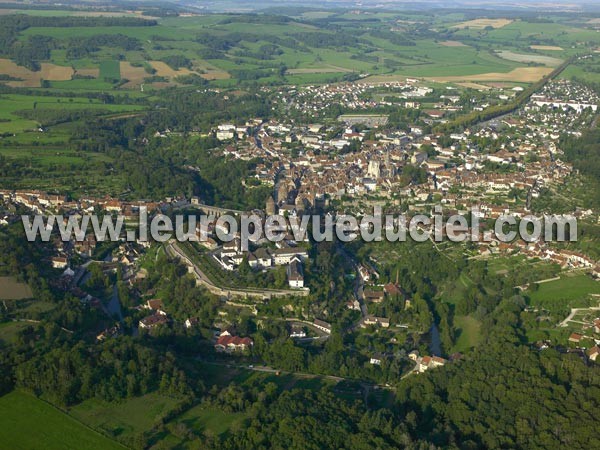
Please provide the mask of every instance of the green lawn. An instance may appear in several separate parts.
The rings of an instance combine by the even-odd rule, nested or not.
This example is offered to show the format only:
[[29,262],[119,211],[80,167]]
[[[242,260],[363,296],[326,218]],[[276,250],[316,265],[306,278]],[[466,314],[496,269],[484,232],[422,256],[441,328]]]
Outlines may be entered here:
[[560,280],[543,283],[539,284],[539,288],[535,291],[531,291],[531,289],[527,292],[533,304],[538,304],[543,306],[546,302],[550,302],[562,300],[584,300],[591,294],[600,294],[600,282],[594,280],[589,276],[584,274],[580,274],[572,276],[568,274],[563,274]]
[[109,435],[119,439],[134,435],[150,429],[156,424],[157,420],[177,405],[178,400],[165,396],[153,393],[133,398],[117,403],[110,403],[95,399],[89,399],[71,408],[69,414],[95,429],[103,430]]
[[207,407],[200,405],[191,409],[173,421],[175,423],[183,423],[196,432],[202,432],[206,430],[210,430],[214,433],[218,435],[224,434],[229,430],[231,426],[242,421],[245,417],[245,413],[227,413],[215,407]]
[[464,352],[475,346],[479,343],[481,337],[480,332],[481,323],[476,319],[470,316],[454,316],[454,326],[457,331],[458,337],[453,350],[460,352]]
[[123,449],[123,446],[88,428],[71,417],[37,398],[21,391],[14,391],[0,398],[0,448],[13,450],[40,449],[50,450],[55,449],[91,450],[102,449]]

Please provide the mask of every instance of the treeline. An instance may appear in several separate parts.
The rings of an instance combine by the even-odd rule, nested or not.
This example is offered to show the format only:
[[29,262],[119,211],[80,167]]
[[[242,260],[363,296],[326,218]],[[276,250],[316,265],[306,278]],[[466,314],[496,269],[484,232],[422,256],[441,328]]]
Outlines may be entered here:
[[83,27],[128,27],[155,26],[158,22],[154,20],[143,19],[131,17],[113,17],[99,16],[95,17],[73,16],[46,16],[24,15],[8,15],[0,17],[0,25],[6,25],[13,24],[17,29],[22,30],[29,28],[44,27],[60,28]]
[[376,30],[372,30],[369,34],[375,38],[384,39],[390,42],[395,45],[402,46],[415,46],[416,44],[414,41],[402,34],[380,29]]
[[101,47],[119,48],[125,51],[141,50],[141,44],[139,40],[122,34],[99,34],[83,38],[72,38],[67,41],[66,46],[66,55],[68,59],[81,59],[86,57],[95,52],[99,51]]
[[57,47],[56,41],[52,38],[44,36],[37,35],[33,36],[29,36],[25,41],[15,41],[8,50],[7,56],[14,60],[17,65],[23,66],[33,71],[38,71],[41,67],[38,61],[50,59],[51,50]]
[[182,55],[171,55],[164,57],[160,60],[164,62],[174,70],[178,70],[182,67],[190,69],[192,68],[192,61],[184,56]]
[[289,34],[294,38],[301,42],[308,47],[325,48],[332,48],[336,49],[344,47],[353,47],[359,44],[361,40],[349,32],[345,31],[339,31],[335,33],[330,33],[320,31],[316,32],[306,32]]
[[[278,47],[284,47],[303,52],[310,52],[310,47],[338,49],[350,47],[355,47],[360,44],[369,44],[350,32],[342,29],[335,32],[322,31],[287,33],[283,36],[242,32],[230,32],[221,35],[205,32],[196,36],[195,41],[207,47],[199,52],[200,56],[206,59],[223,59],[226,53],[235,47],[240,47],[238,55],[264,60],[269,60],[284,52]],[[243,48],[242,42],[256,43],[265,41],[269,44],[264,45],[256,52],[250,52]],[[412,45],[400,35],[390,34],[389,38],[393,38],[400,45]]]
[[279,46],[272,44],[266,44],[259,47],[257,51],[239,50],[235,52],[235,56],[251,58],[261,60],[272,60],[276,56],[283,54],[283,50]]
[[203,58],[208,59],[221,59],[225,57],[225,53],[235,47],[240,45],[242,41],[251,43],[255,43],[261,41],[265,41],[271,44],[301,51],[308,52],[307,48],[299,43],[294,38],[287,36],[279,36],[266,34],[262,35],[245,32],[231,32],[224,35],[216,35],[206,32],[196,36],[195,41],[207,48],[199,51],[199,55]]
[[37,121],[43,127],[69,122],[77,121],[86,118],[109,114],[112,112],[110,110],[98,109],[35,109],[14,111],[13,113],[18,116],[24,118]]
[[235,15],[231,15],[220,21],[219,24],[225,25],[235,23],[244,23],[272,25],[284,25],[292,22],[292,18],[280,15],[264,14],[251,14]]

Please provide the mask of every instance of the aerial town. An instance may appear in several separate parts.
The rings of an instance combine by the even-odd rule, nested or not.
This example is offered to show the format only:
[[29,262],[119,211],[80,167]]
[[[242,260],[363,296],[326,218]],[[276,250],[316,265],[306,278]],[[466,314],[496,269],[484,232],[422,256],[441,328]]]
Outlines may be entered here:
[[0,424],[0,449],[246,450],[289,449],[597,449],[600,396],[600,3],[589,0],[472,3],[464,0],[413,3],[336,0],[327,2],[223,1],[6,1],[0,7]]
[[[251,118],[243,124],[221,124],[212,132],[223,145],[214,151],[226,158],[243,159],[262,158],[253,175],[259,183],[273,189],[262,211],[234,211],[237,216],[247,214],[298,216],[318,209],[364,215],[374,206],[409,214],[431,211],[433,204],[442,204],[449,214],[466,214],[475,211],[483,222],[510,213],[519,218],[532,212],[532,205],[542,192],[557,189],[573,171],[572,165],[562,160],[557,140],[564,131],[576,135],[591,122],[600,99],[592,90],[568,81],[555,81],[547,85],[519,111],[475,128],[447,136],[427,131],[437,124],[444,124],[443,112],[461,107],[459,95],[442,95],[425,117],[403,131],[390,129],[385,115],[344,115],[331,125],[315,123],[306,124]],[[304,266],[309,258],[309,241],[296,242],[289,229],[286,238],[274,246],[260,240],[248,251],[241,249],[239,238],[221,244],[216,237],[217,217],[231,210],[203,204],[201,198],[167,198],[160,201],[124,201],[112,198],[81,198],[74,201],[63,196],[34,191],[4,191],[0,193],[6,205],[3,224],[19,220],[9,205],[20,205],[34,213],[47,214],[62,211],[75,218],[99,209],[109,214],[120,215],[134,224],[143,205],[151,214],[190,209],[213,215],[206,228],[209,237],[200,243],[210,257],[208,264],[218,272],[237,272],[244,263],[256,272],[267,272],[281,267],[285,269],[286,284],[254,291],[252,286],[223,287],[204,273],[198,263],[175,243],[169,244],[169,251],[187,264],[199,283],[215,293],[226,297],[269,298],[280,296],[306,296],[311,293],[304,280]],[[431,94],[431,89],[420,86],[416,79],[382,86],[362,84],[291,89],[279,98],[280,103],[313,114],[334,102],[344,102],[345,106],[363,105],[364,92],[383,90],[397,92],[406,100]],[[492,238],[476,242],[475,254],[485,258],[503,255],[518,255],[557,264],[564,270],[585,269],[596,277],[600,277],[600,264],[585,253],[561,247],[552,242],[527,242],[518,239],[508,243]],[[349,309],[361,312],[357,326],[378,328],[406,326],[372,314],[384,298],[401,298],[405,309],[411,309],[411,299],[397,283],[380,284],[374,262],[354,262],[355,274],[361,286],[347,303]],[[83,302],[104,309],[101,301],[77,286],[86,273],[85,264],[76,267],[74,261],[84,262],[91,258],[98,243],[92,233],[80,241],[64,242],[55,238],[55,253],[49,261],[53,268],[65,271],[60,282]],[[105,269],[114,270],[116,264],[124,264],[123,278],[133,285],[145,272],[137,263],[152,243],[138,239],[135,243],[125,242],[107,256]],[[151,313],[139,320],[139,328],[149,330],[169,323],[169,314],[159,299],[148,299],[139,309]],[[252,344],[251,338],[228,335],[226,328],[215,335],[215,350],[228,353],[247,350]],[[444,364],[445,360],[436,355],[419,357],[417,352],[411,355],[417,373]],[[305,321],[317,336],[331,333],[331,325],[317,317],[305,317],[292,325],[297,328]],[[576,209],[568,212],[578,218],[597,221],[599,211]],[[117,333],[120,329],[113,327],[100,332],[98,340]],[[468,105],[474,109],[488,107],[489,95],[481,103]],[[414,177],[406,180],[407,166],[414,170]],[[408,101],[407,108],[420,108],[420,103]],[[188,317],[184,326],[192,327],[194,318]],[[291,337],[307,335],[290,329]],[[167,132],[157,132],[157,138],[168,138]]]

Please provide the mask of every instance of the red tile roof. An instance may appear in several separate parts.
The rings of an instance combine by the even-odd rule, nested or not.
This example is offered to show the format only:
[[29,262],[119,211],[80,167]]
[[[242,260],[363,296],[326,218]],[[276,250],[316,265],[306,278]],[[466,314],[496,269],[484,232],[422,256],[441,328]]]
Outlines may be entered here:
[[217,341],[217,345],[227,346],[231,344],[231,345],[238,346],[242,345],[249,346],[253,344],[253,340],[247,337],[242,338],[238,336],[224,335],[219,337]]

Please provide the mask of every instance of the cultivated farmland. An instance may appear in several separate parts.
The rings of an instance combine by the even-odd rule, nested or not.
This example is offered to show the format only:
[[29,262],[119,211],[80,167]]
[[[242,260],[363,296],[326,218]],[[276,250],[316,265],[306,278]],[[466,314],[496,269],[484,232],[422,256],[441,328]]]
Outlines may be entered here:
[[513,22],[509,19],[488,19],[482,18],[463,22],[456,25],[455,24],[455,28],[467,28],[482,29],[488,27],[497,28],[501,28]]
[[33,295],[28,285],[17,281],[14,277],[0,277],[0,300],[17,300],[29,298]]

